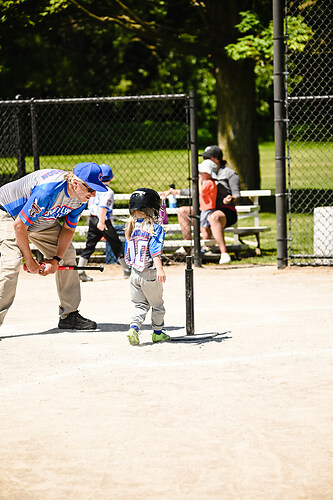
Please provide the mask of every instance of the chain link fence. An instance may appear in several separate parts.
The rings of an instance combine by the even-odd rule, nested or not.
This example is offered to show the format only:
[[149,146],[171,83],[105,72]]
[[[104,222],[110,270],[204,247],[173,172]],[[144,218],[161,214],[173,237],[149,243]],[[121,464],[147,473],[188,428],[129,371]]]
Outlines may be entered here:
[[93,161],[99,164],[105,163],[111,166],[114,176],[111,186],[116,193],[129,193],[139,187],[148,187],[158,190],[166,190],[171,182],[178,187],[188,187],[190,174],[190,97],[181,94],[177,95],[97,98],[53,99],[35,99],[25,100],[20,98],[10,101],[0,101],[0,186],[35,170],[47,168],[70,170],[79,162]]
[[[332,120],[333,114],[332,63],[332,27],[326,2],[322,0],[307,2],[298,0],[285,2],[286,22],[286,110],[287,135],[289,232],[288,238],[289,244],[288,257],[291,264],[306,265],[333,265],[333,165]],[[290,41],[288,37],[289,16],[298,16],[310,29],[310,38],[303,51],[295,52],[290,51]]]

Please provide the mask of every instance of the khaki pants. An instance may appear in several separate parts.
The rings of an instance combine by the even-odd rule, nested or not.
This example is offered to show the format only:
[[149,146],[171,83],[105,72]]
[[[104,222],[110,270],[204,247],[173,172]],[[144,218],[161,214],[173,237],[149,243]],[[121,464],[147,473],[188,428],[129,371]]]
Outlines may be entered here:
[[[0,326],[3,322],[4,318],[13,302],[15,297],[18,278],[22,260],[22,255],[20,250],[16,243],[13,225],[14,219],[4,211],[0,210],[0,320]],[[77,310],[81,299],[80,288],[80,283],[77,271],[57,271],[55,275],[58,295],[60,300],[59,312],[60,318],[65,318],[69,313]],[[57,243],[61,225],[57,222],[46,229],[38,232],[28,232],[29,239],[41,252],[46,259],[52,258],[56,253]],[[63,265],[76,265],[76,251],[71,243],[63,259]]]

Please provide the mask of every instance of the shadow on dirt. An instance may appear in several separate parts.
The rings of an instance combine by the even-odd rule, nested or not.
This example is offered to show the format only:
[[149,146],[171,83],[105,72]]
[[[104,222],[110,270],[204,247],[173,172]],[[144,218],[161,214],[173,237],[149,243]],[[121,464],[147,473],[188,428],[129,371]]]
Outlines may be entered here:
[[[4,340],[23,337],[53,335],[57,335],[65,333],[75,333],[77,332],[90,334],[126,332],[129,328],[129,324],[109,323],[99,323],[97,330],[66,330],[55,328],[39,332],[24,333],[20,333],[13,335],[5,335],[0,337],[0,340]],[[233,337],[225,336],[231,331],[221,332],[222,333],[215,332],[203,333],[191,335],[173,336],[172,337],[171,332],[175,332],[180,330],[184,330],[184,326],[169,326],[165,330],[171,335],[171,342],[199,344],[210,342],[222,342]],[[142,346],[156,345],[156,343],[150,342],[144,342],[139,345]],[[151,326],[143,324],[142,329],[147,330],[151,330]]]

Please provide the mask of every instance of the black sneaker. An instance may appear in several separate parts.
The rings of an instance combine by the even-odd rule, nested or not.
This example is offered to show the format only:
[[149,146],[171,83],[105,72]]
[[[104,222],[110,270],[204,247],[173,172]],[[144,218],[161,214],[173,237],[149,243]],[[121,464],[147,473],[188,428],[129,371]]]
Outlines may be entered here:
[[88,330],[96,330],[97,326],[96,322],[92,321],[81,316],[78,311],[74,311],[69,314],[66,318],[60,319],[58,324],[58,328],[63,329]]
[[123,273],[124,279],[128,279],[130,277],[131,273],[131,268],[125,268],[123,271]]

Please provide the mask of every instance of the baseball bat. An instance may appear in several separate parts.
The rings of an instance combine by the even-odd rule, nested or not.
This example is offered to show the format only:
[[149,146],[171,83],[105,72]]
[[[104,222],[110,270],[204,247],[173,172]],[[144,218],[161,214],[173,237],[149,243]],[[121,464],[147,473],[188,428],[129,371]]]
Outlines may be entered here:
[[[59,266],[57,270],[98,270],[102,272],[104,271],[104,267],[102,266]],[[28,269],[26,264],[24,264],[23,267],[24,271],[30,272]]]

